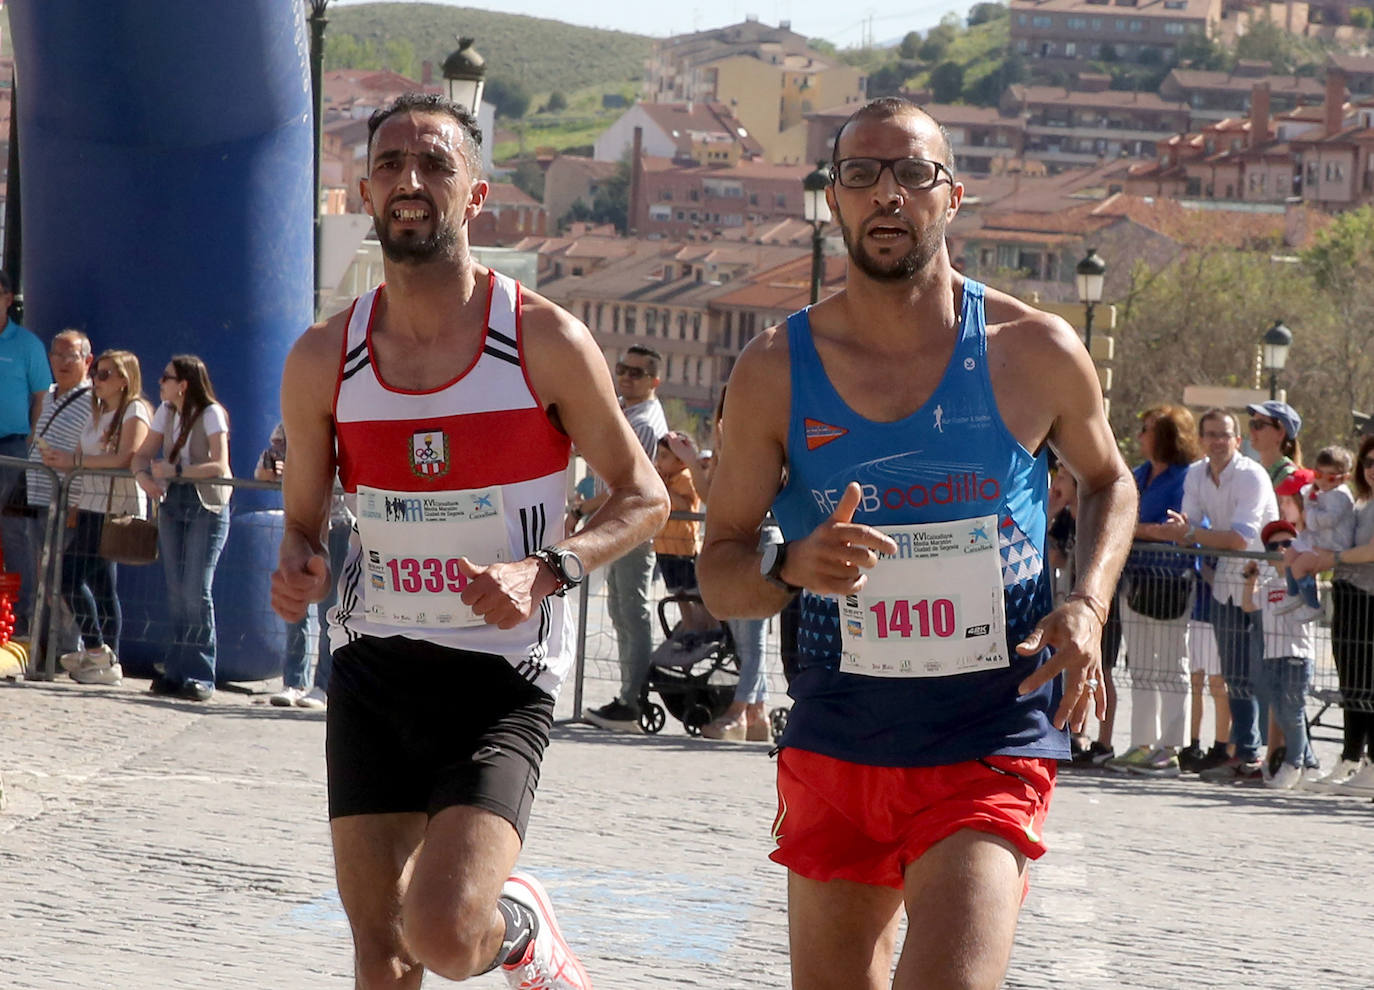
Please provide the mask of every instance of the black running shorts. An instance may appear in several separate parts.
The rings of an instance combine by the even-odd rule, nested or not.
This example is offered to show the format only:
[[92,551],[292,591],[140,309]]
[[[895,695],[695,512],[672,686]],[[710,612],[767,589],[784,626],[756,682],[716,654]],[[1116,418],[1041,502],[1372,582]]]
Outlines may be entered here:
[[330,819],[359,814],[422,812],[431,816],[454,805],[481,807],[509,821],[523,840],[552,723],[554,699],[519,676],[504,658],[490,654],[462,651],[402,637],[378,638],[365,636],[335,651],[328,693],[326,754]]

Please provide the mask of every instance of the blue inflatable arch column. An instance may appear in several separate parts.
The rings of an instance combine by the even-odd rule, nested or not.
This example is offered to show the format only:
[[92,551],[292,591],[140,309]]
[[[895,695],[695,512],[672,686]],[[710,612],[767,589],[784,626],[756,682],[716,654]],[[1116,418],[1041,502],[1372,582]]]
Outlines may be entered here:
[[[232,3],[135,0],[12,0],[8,5],[16,65],[24,237],[22,267],[27,326],[45,340],[66,326],[85,329],[97,351],[118,346],[138,353],[150,398],[156,400],[157,376],[172,353],[189,352],[203,356],[231,420],[231,456],[235,474],[247,478],[279,414],[278,388],[283,359],[292,341],[312,320],[312,128],[307,36],[302,4],[293,0],[236,0]],[[280,623],[267,611],[266,572],[228,573],[231,560],[269,561],[273,555],[247,541],[274,539],[272,527],[245,518],[270,504],[252,492],[235,496],[235,520],[217,586],[221,679],[255,679],[280,673]],[[129,620],[124,652],[129,661],[155,654],[162,578],[158,568],[121,568],[121,593]],[[139,628],[151,630],[140,651]]]

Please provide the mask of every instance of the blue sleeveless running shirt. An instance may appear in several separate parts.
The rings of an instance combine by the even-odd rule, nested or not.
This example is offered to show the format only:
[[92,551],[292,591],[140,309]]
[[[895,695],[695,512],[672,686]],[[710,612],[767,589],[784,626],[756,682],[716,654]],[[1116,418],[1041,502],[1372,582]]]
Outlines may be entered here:
[[994,755],[1064,758],[1069,755],[1067,736],[1049,721],[1063,694],[1059,677],[1032,695],[1018,696],[1017,685],[1047,659],[1049,651],[1023,658],[1013,649],[1052,608],[1052,590],[1043,562],[1048,481],[1046,456],[1029,454],[1008,430],[999,414],[986,364],[986,332],[983,285],[964,280],[959,342],[935,392],[916,412],[894,423],[873,422],[853,412],[833,387],[814,347],[807,309],[791,315],[787,323],[791,372],[791,407],[787,446],[788,480],[773,506],[787,540],[803,538],[829,517],[848,483],[858,481],[863,493],[854,521],[875,526],[945,522],[993,515],[997,516],[1010,666],[934,677],[878,677],[839,671],[841,637],[836,599],[802,592],[798,666],[788,692],[795,701],[781,744],[861,764],[884,766],[938,766]]

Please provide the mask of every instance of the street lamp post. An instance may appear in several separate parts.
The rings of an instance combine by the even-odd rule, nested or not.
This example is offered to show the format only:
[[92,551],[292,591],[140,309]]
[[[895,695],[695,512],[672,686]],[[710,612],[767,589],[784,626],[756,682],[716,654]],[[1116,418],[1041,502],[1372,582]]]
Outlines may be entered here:
[[1277,399],[1277,374],[1284,369],[1292,341],[1292,331],[1277,319],[1273,326],[1267,330],[1261,340],[1262,362],[1264,368],[1270,375],[1269,390],[1270,399]]
[[322,134],[322,109],[323,103],[322,82],[325,30],[328,22],[325,14],[330,0],[307,0],[310,11],[309,20],[311,29],[310,56],[314,122],[313,183],[312,187],[313,201],[312,213],[314,242],[314,310],[317,318],[321,310],[322,268],[322,226],[320,217]]
[[831,216],[825,194],[830,182],[829,170],[823,162],[803,179],[804,196],[803,207],[805,220],[812,224],[812,261],[810,287],[810,301],[812,305],[817,303],[823,276],[823,229],[829,224]]
[[472,46],[474,39],[469,37],[458,37],[459,47],[447,57],[442,66],[442,74],[447,82],[448,99],[466,108],[476,117],[479,111],[486,70],[485,60]]
[[1092,328],[1094,308],[1102,299],[1106,267],[1105,261],[1096,254],[1095,248],[1089,248],[1085,256],[1076,266],[1076,280],[1079,298],[1085,307],[1085,346],[1091,354]]

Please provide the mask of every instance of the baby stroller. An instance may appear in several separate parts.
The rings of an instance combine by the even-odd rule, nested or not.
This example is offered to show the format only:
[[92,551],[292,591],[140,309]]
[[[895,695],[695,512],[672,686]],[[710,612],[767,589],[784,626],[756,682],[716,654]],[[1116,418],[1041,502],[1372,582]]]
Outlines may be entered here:
[[[684,603],[701,603],[697,594],[668,595],[659,602],[657,615],[666,640],[654,651],[648,676],[640,698],[640,725],[646,733],[654,734],[663,730],[668,712],[680,721],[689,735],[698,736],[702,727],[725,712],[733,699],[739,680],[739,662],[728,626],[724,622],[704,633],[686,633],[679,621],[672,621]],[[650,693],[656,693],[663,704],[650,700]]]

